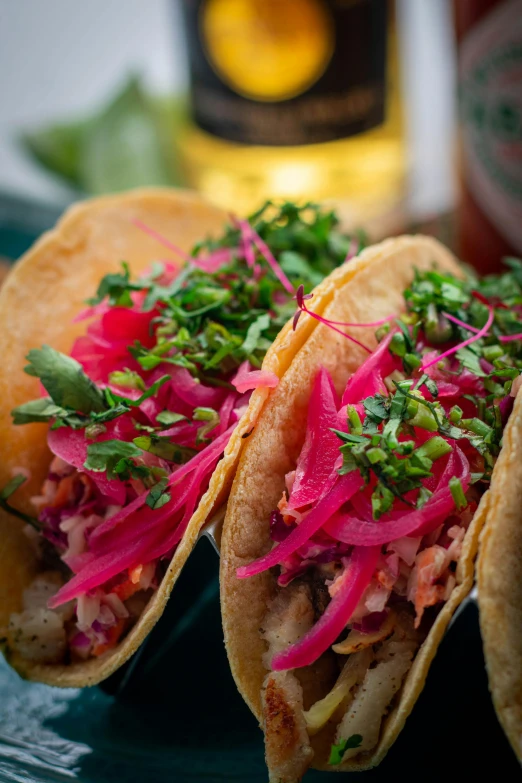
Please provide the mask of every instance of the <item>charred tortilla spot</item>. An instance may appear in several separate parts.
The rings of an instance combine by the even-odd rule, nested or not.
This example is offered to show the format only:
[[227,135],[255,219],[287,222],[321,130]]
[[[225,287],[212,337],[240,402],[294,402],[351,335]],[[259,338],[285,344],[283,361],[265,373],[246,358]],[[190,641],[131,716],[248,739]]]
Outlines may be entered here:
[[297,737],[296,723],[294,713],[285,700],[284,695],[278,687],[273,678],[270,678],[267,684],[265,696],[266,710],[265,715],[267,738],[269,734],[276,734],[282,737],[285,746],[289,746],[294,742]]

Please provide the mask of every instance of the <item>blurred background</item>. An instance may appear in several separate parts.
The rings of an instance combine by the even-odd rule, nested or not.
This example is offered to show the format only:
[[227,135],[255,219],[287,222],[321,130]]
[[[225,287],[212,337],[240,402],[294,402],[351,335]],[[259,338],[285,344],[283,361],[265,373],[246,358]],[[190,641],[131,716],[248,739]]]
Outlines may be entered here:
[[[286,196],[346,196],[345,207],[351,219],[366,218],[385,213],[382,232],[402,218],[405,204],[413,218],[425,218],[451,210],[455,202],[453,155],[455,118],[455,55],[451,4],[446,0],[399,0],[396,10],[396,27],[389,19],[388,60],[393,71],[391,100],[395,114],[404,113],[404,138],[398,115],[393,118],[395,126],[384,141],[371,141],[365,169],[349,177],[359,153],[335,141],[333,153],[321,151],[319,161],[302,155],[295,159],[295,150],[286,146],[271,168],[276,170],[267,182],[252,184],[252,166],[258,168],[258,158],[220,140],[217,145],[204,145],[198,132],[187,131],[187,108],[190,102],[187,36],[194,32],[194,22],[183,18],[182,2],[174,0],[92,0],[88,3],[72,3],[67,0],[20,0],[0,3],[0,190],[3,195],[18,195],[58,209],[85,194],[100,193],[143,184],[198,185],[209,197],[245,213],[263,197],[281,189]],[[379,156],[391,158],[381,178],[370,176],[378,192],[375,199],[361,179],[379,163],[371,149],[374,142]],[[232,161],[232,186],[216,163],[216,155]],[[210,3],[225,15],[242,3]],[[316,167],[337,170],[318,185]],[[299,3],[282,2],[297,19]],[[274,63],[284,70],[294,65],[283,61]],[[354,47],[349,39],[342,42],[341,48]],[[202,4],[188,1],[184,9]]]
[[[65,0],[1,0],[0,5],[0,211],[5,238],[0,254],[15,257],[29,241],[18,233],[26,226],[28,235],[48,226],[67,204],[81,197],[147,184],[195,187],[219,204],[246,214],[268,196],[334,200],[347,223],[367,226],[374,238],[419,226],[454,244],[455,209],[465,195],[460,224],[466,234],[456,245],[466,259],[485,269],[506,252],[521,252],[522,246],[522,137],[522,104],[519,55],[508,62],[501,54],[522,40],[522,3],[518,0],[284,0],[92,0],[87,4]],[[457,59],[460,63],[463,117],[460,155],[457,128]],[[468,187],[459,187],[459,168]],[[478,71],[490,61],[482,81]]]

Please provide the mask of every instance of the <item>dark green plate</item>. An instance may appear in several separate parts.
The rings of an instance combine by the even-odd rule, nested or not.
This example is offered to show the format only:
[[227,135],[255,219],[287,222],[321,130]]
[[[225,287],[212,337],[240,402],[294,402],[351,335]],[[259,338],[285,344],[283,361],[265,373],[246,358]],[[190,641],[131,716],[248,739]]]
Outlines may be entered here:
[[[228,668],[221,631],[217,577],[219,562],[207,539],[201,539],[182,574],[163,617],[137,655],[102,687],[88,690],[61,690],[22,681],[0,657],[0,782],[58,783],[75,780],[84,783],[215,783],[219,782],[264,783],[267,779],[263,756],[262,736],[255,721],[238,694]],[[471,602],[447,634],[432,668],[427,686],[397,743],[378,769],[350,778],[375,783],[418,783],[468,780],[483,776],[509,781],[519,779],[520,770],[496,720],[489,697],[481,649],[476,607]],[[0,255],[14,257],[28,247],[38,233],[54,222],[53,210],[37,210],[18,201],[10,212],[0,198]],[[305,778],[306,783],[326,783],[351,777],[311,772]]]

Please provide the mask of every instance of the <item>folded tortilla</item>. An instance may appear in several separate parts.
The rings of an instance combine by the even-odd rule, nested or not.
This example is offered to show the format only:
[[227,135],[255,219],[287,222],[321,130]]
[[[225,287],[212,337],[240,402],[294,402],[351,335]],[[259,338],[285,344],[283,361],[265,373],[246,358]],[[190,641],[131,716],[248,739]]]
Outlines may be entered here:
[[478,597],[481,631],[491,694],[498,718],[519,760],[522,761],[522,517],[521,509],[522,495],[522,397],[519,393],[503,437],[503,448],[497,463],[495,480],[490,489],[490,512],[481,535],[477,569]]
[[[287,588],[278,588],[275,575],[269,571],[244,579],[236,578],[237,568],[248,564],[271,549],[269,519],[285,488],[285,474],[294,469],[305,438],[308,406],[313,381],[321,365],[328,371],[338,392],[343,390],[348,379],[367,356],[361,349],[326,326],[314,320],[311,334],[267,403],[241,457],[229,499],[222,540],[221,581],[222,611],[226,648],[235,681],[246,702],[261,723],[267,724],[262,705],[262,688],[268,671],[262,659],[269,647],[260,633],[269,604]],[[335,271],[316,288],[314,297],[309,304],[315,311],[334,321],[365,324],[399,312],[404,306],[403,291],[412,281],[415,269],[426,270],[435,264],[440,271],[463,276],[453,255],[437,241],[424,236],[402,236],[367,248],[354,260]],[[455,610],[472,588],[479,533],[485,522],[491,490],[483,495],[477,511],[466,533],[456,572],[456,584],[419,649],[388,714],[382,723],[379,742],[372,752],[346,759],[335,767],[335,771],[368,769],[378,764],[396,739],[422,690],[433,657]],[[274,739],[276,766],[289,772],[280,778],[286,782],[301,779],[292,764],[300,751],[299,726],[290,710],[274,689],[273,704],[269,707],[272,736],[266,735],[267,744]],[[335,680],[329,657],[324,654],[314,665],[297,670],[303,693],[303,706],[305,710],[329,692]],[[337,725],[331,721],[310,739],[314,754],[312,764],[314,768],[334,770],[327,764]],[[376,347],[374,328],[360,327],[345,330],[367,345]],[[493,487],[497,487],[508,457],[505,453],[494,470]],[[505,438],[509,441],[516,429],[513,418]],[[518,644],[517,675],[522,661],[522,649]],[[300,318],[297,333],[303,321],[308,324],[312,319]],[[514,491],[511,497],[515,514],[516,499]],[[519,575],[522,557],[515,562]],[[517,608],[522,606],[521,592]],[[519,398],[517,412],[522,404]]]
[[[16,494],[14,505],[27,513],[31,512],[30,498],[39,493],[51,459],[46,440],[48,426],[39,423],[14,428],[10,415],[11,409],[39,396],[38,380],[23,373],[27,351],[44,343],[68,354],[75,339],[85,331],[85,323],[72,323],[88,297],[94,295],[101,278],[108,273],[119,271],[121,261],[127,261],[133,276],[142,273],[152,262],[165,256],[166,252],[155,240],[134,225],[134,221],[140,220],[185,251],[190,251],[196,242],[210,235],[217,235],[226,221],[227,214],[188,192],[159,189],[144,190],[95,199],[72,207],[53,230],[43,236],[14,267],[0,294],[0,350],[2,357],[0,376],[0,440],[2,447],[0,466],[0,487],[4,486],[18,469],[29,470],[31,478]],[[245,434],[251,430],[268,395],[268,389],[256,389],[252,395],[249,409],[238,425],[173,557],[166,574],[138,622],[115,648],[87,661],[65,665],[35,664],[23,659],[15,651],[5,650],[9,662],[23,677],[52,685],[78,687],[96,684],[111,674],[133,654],[160,617],[177,578],[209,516],[221,506],[227,494]],[[0,510],[0,630],[7,627],[11,613],[20,611],[23,593],[42,567],[23,529],[24,524]],[[285,343],[284,333],[266,357],[264,367],[280,376],[289,364],[299,340],[304,341],[309,333],[305,330]]]

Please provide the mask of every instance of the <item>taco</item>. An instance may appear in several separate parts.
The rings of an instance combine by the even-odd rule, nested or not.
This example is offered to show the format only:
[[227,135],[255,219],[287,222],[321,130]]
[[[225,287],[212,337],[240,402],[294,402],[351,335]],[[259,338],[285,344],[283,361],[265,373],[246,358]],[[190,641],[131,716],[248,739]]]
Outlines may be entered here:
[[248,221],[236,219],[223,230],[225,214],[191,194],[161,190],[143,191],[93,200],[73,208],[15,267],[0,295],[0,338],[3,360],[0,375],[2,460],[0,467],[0,633],[9,662],[26,678],[61,686],[83,686],[99,682],[129,658],[159,618],[175,582],[206,520],[223,505],[242,444],[252,429],[271,387],[276,386],[305,335],[287,330],[271,345],[294,308],[295,285],[305,284],[309,289],[356,248],[337,228],[335,215],[312,207],[266,206]]
[[270,397],[241,456],[228,503],[222,540],[221,580],[222,612],[227,653],[238,688],[263,727],[270,781],[297,782],[310,766],[331,771],[368,769],[378,764],[399,734],[422,689],[431,662],[452,615],[472,587],[478,537],[488,513],[490,495],[503,491],[508,453],[520,419],[509,419],[522,367],[522,263],[512,260],[506,274],[477,281],[466,274],[449,252],[433,239],[419,236],[392,239],[364,250],[355,260],[332,273],[309,297],[299,291],[295,328],[314,322],[314,329]]

